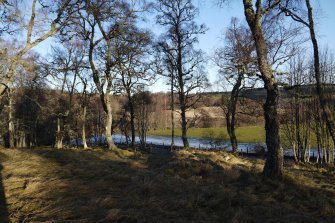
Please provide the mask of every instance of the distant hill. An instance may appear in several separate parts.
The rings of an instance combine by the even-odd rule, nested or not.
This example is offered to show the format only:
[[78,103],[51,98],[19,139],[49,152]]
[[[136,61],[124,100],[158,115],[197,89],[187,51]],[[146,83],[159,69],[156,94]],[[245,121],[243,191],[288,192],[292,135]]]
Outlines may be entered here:
[[[297,93],[302,97],[306,97],[316,95],[316,87],[313,83],[308,85],[302,85],[288,86],[280,87],[280,94],[281,98],[289,98],[293,96]],[[263,88],[250,88],[246,89],[242,89],[239,95],[241,97],[250,99],[258,101],[267,99],[266,98],[266,90]],[[333,94],[335,91],[335,84],[325,84],[324,87],[325,93],[329,95]],[[231,92],[206,92],[205,95],[225,95],[229,96]]]

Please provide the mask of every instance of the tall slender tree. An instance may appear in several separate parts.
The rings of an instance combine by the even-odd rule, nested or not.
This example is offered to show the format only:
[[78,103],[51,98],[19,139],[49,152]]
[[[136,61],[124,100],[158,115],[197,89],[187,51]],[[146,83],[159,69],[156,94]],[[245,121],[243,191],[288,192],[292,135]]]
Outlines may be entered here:
[[198,14],[198,9],[193,5],[192,0],[178,0],[174,1],[166,0],[159,0],[156,7],[158,12],[157,19],[157,23],[166,28],[166,30],[161,39],[166,43],[167,51],[171,56],[175,62],[173,66],[176,72],[174,76],[175,82],[175,88],[178,93],[180,114],[181,118],[182,138],[183,144],[185,148],[189,147],[187,132],[189,121],[186,116],[186,112],[198,102],[200,98],[195,93],[200,91],[206,86],[207,78],[202,66],[204,62],[203,54],[200,50],[196,50],[195,46],[198,41],[198,35],[206,33],[206,28],[203,24],[199,26],[195,21],[196,17]]
[[169,45],[163,40],[157,42],[156,47],[157,54],[155,62],[157,69],[157,73],[162,76],[168,79],[168,84],[170,88],[170,108],[171,114],[170,112],[171,118],[171,148],[172,150],[175,144],[175,86],[174,88],[175,83],[176,67],[176,63],[175,59],[173,55],[173,50],[169,48]]

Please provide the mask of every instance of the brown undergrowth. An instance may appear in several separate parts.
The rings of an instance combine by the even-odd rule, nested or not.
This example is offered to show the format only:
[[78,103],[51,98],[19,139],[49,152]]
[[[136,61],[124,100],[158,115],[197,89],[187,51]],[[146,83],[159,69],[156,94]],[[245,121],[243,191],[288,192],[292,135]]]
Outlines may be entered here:
[[131,222],[322,222],[335,222],[335,183],[334,170],[317,168],[313,166],[286,164],[284,181],[280,182],[263,179],[261,175],[263,161],[258,159],[240,158],[224,152],[214,152],[190,150],[184,150],[165,155],[153,155],[121,150],[107,152],[102,150],[60,150],[44,148],[36,149],[0,149],[1,174],[3,194],[4,205],[0,222]]

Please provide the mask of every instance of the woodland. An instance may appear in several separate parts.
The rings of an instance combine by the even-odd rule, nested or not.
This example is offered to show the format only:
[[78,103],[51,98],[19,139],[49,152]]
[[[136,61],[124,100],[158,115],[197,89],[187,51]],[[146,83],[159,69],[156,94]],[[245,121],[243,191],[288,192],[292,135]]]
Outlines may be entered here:
[[[198,19],[201,12],[195,1],[188,0],[0,0],[0,222],[324,222],[335,222],[335,97],[335,62],[334,49],[321,45],[317,26],[324,2],[313,0],[241,0],[243,18],[231,17],[228,28],[223,26],[219,44],[209,56],[199,43],[199,38],[210,30]],[[211,0],[212,4],[224,12],[234,0]],[[149,141],[155,135],[169,140],[168,144],[156,144]],[[193,146],[191,142],[198,139],[208,140],[210,147]],[[254,147],[251,154],[240,149],[245,145]],[[210,80],[208,71],[216,69],[214,82]],[[215,146],[217,142],[224,143],[222,147]],[[213,90],[214,84],[220,90]]]

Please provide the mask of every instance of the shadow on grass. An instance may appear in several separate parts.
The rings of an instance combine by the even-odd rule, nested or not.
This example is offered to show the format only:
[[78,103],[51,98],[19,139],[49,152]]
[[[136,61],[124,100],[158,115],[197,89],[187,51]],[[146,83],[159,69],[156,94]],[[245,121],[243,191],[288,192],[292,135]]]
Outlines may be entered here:
[[333,219],[321,216],[318,209],[324,202],[328,202],[323,195],[323,191],[318,191],[312,188],[303,188],[298,184],[288,182],[284,183],[268,181],[264,182],[258,174],[251,171],[239,164],[234,165],[222,164],[211,159],[204,155],[199,156],[191,154],[180,156],[176,153],[164,155],[143,155],[123,157],[111,152],[33,149],[35,150],[20,150],[21,152],[40,157],[45,161],[39,174],[39,182],[32,180],[27,184],[26,191],[31,202],[39,204],[26,222],[38,222],[52,220],[59,222],[191,222],[329,222]]
[[4,160],[4,156],[0,151],[0,222],[5,223],[9,223],[9,216],[6,199],[5,192],[2,180],[2,175],[1,173],[3,168],[2,163],[1,165],[3,158]]

